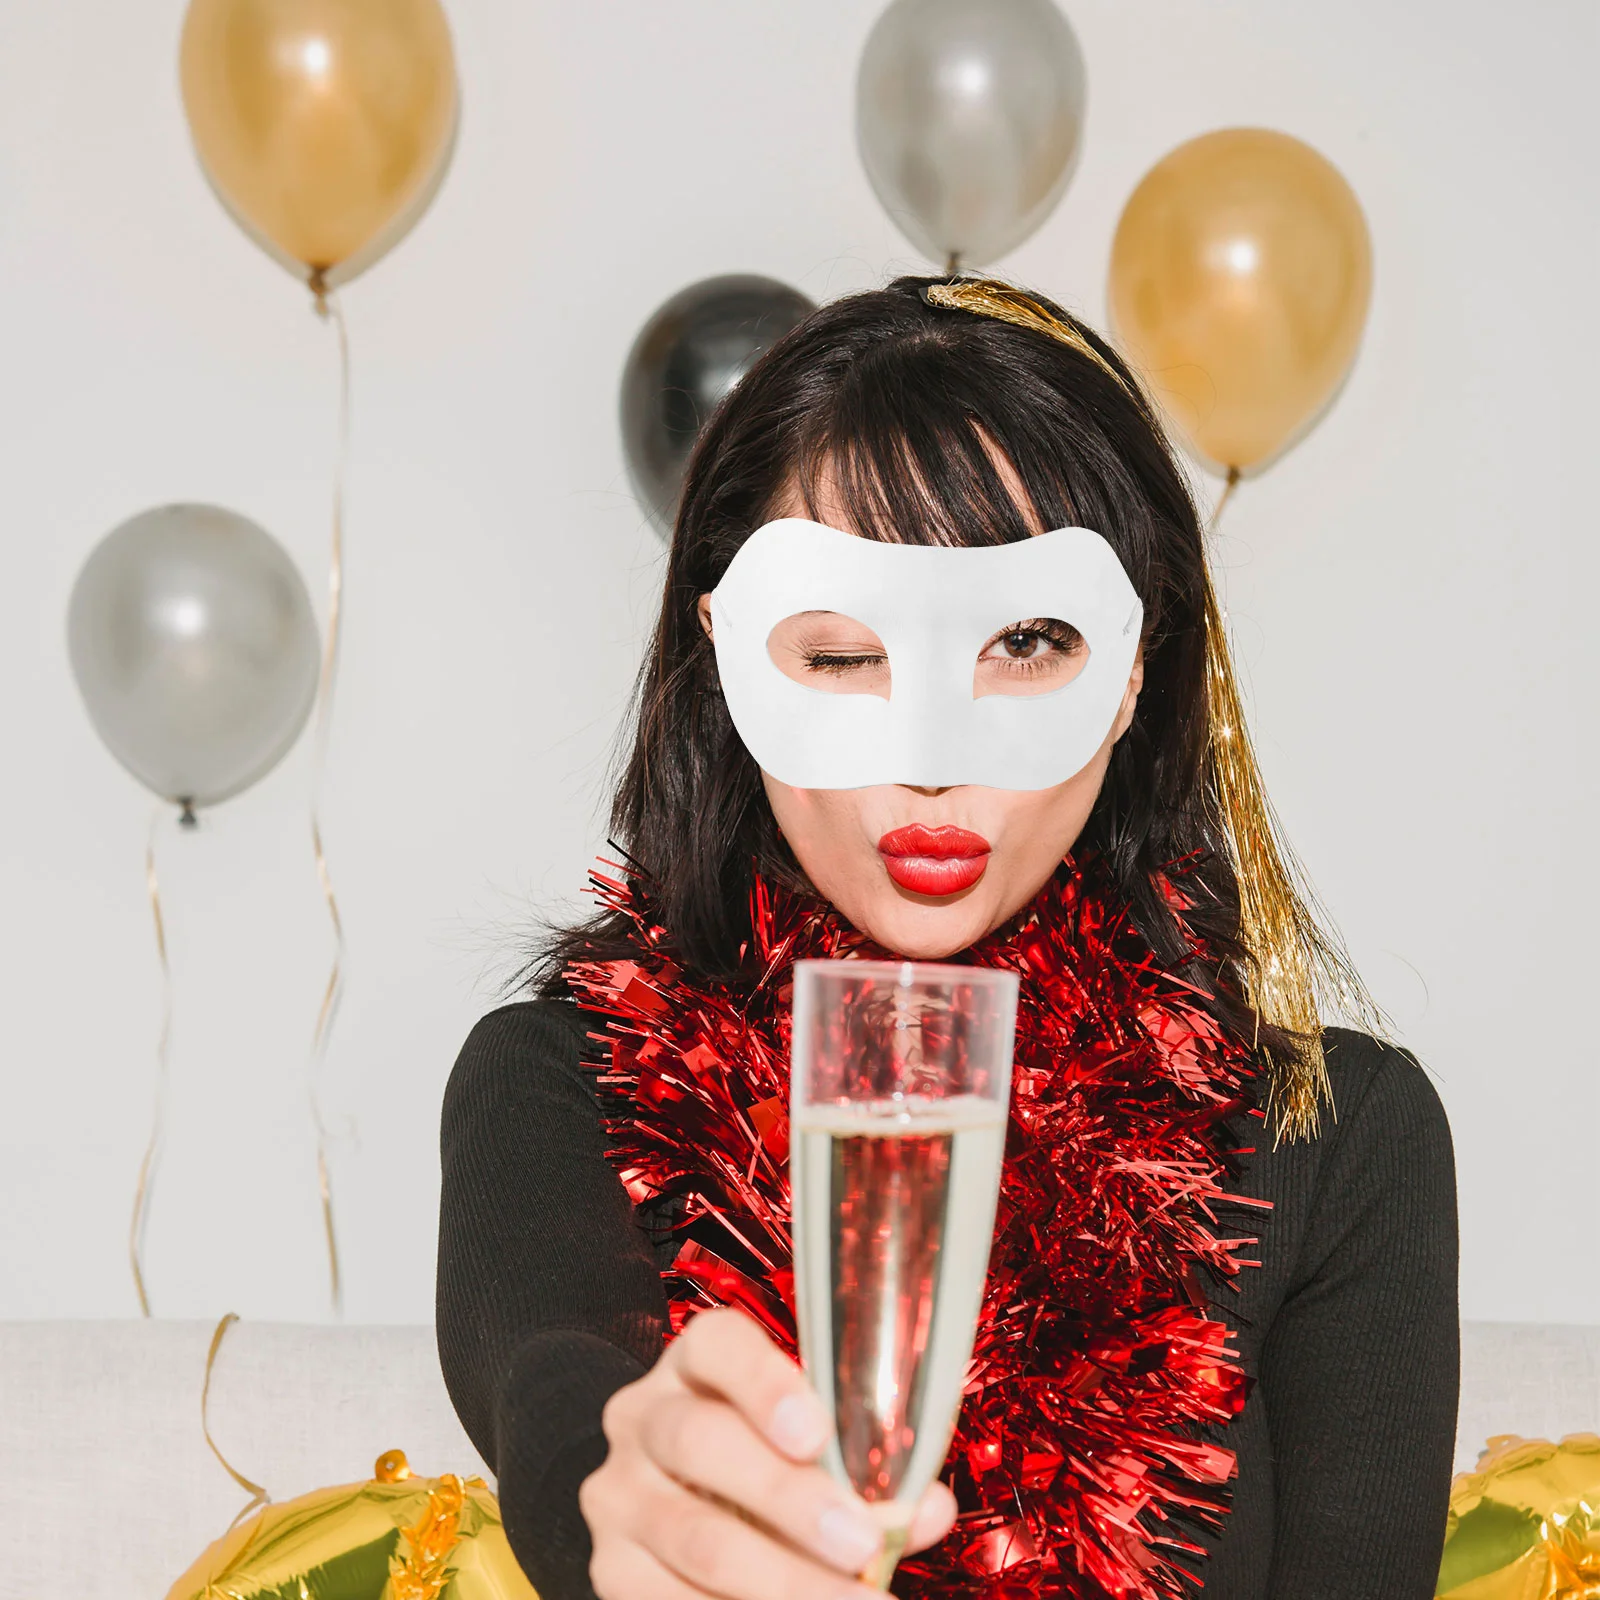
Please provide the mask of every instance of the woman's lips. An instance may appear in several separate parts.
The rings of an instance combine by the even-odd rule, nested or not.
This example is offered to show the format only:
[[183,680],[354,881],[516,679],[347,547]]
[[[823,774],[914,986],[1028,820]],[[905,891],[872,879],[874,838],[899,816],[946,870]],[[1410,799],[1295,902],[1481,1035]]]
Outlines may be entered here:
[[981,835],[955,826],[933,828],[916,823],[887,832],[877,844],[890,878],[904,890],[931,897],[945,897],[961,892],[978,882],[986,869],[990,845]]

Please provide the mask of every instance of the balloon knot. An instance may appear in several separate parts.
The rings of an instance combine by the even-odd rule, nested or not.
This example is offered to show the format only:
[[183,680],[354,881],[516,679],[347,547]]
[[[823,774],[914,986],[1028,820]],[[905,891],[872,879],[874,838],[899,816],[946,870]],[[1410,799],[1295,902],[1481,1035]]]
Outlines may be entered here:
[[319,317],[325,319],[329,316],[328,295],[328,288],[325,268],[319,266],[310,268],[308,284],[314,297],[314,310]]
[[199,820],[194,808],[192,799],[179,797],[180,812],[178,820],[180,826],[189,829],[198,828]]

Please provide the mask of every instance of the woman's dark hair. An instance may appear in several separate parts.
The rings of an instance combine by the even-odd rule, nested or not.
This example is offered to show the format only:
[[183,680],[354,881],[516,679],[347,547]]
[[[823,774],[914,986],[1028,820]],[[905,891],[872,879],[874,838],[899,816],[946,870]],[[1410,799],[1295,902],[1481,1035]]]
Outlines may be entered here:
[[[1238,893],[1226,850],[1209,756],[1203,530],[1158,419],[1114,350],[1047,300],[1036,303],[1083,334],[1112,370],[1047,334],[925,301],[924,289],[949,279],[908,278],[821,307],[766,352],[712,416],[690,462],[670,553],[660,618],[637,686],[636,729],[612,808],[612,838],[651,881],[654,906],[682,961],[708,977],[731,975],[748,934],[751,870],[785,885],[807,887],[765,800],[759,771],[731,724],[698,608],[750,533],[777,514],[816,514],[821,485],[860,535],[893,542],[984,546],[1023,540],[1039,527],[1089,526],[1114,547],[1145,607],[1145,679],[1132,726],[1114,748],[1103,789],[1077,848],[1102,860],[1158,958],[1187,972],[1226,1023],[1244,1031],[1255,1025],[1243,1000]],[[532,971],[537,990],[560,994],[567,961],[626,956],[628,923],[605,912],[550,937]],[[1163,869],[1185,861],[1186,921],[1209,951],[1198,963],[1163,891]],[[995,465],[996,449],[1011,465],[1029,504],[1019,504]]]

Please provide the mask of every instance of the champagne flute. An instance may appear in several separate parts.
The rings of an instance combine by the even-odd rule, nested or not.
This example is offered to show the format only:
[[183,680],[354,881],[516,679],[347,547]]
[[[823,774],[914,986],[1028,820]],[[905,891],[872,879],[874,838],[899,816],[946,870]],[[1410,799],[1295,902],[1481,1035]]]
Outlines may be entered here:
[[960,1403],[987,1272],[1007,1122],[1018,981],[1013,973],[921,962],[802,961],[795,965],[791,1066],[791,1170],[796,1301],[802,1361],[835,1426],[823,1465],[877,1511],[884,1529],[883,1548],[863,1579],[885,1590],[904,1548],[917,1503],[943,1466]]

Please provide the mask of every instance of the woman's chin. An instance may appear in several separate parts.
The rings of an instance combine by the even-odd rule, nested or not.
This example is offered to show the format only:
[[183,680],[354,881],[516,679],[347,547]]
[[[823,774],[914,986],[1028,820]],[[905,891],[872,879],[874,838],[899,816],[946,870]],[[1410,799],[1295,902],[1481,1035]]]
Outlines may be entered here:
[[940,899],[928,896],[915,896],[895,891],[891,897],[874,897],[874,903],[849,920],[883,949],[910,960],[939,961],[963,951],[990,931],[992,908],[974,899],[972,891]]

